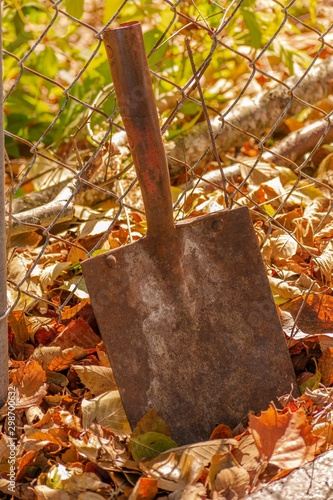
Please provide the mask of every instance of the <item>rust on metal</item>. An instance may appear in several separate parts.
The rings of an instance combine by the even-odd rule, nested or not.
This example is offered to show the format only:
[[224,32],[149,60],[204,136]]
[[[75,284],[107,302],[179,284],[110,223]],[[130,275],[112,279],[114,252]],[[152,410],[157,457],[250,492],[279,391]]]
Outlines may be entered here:
[[234,426],[251,411],[265,410],[271,400],[291,390],[291,384],[295,382],[293,369],[273,300],[248,209],[244,207],[221,212],[174,224],[167,163],[160,131],[145,52],[140,23],[130,23],[103,33],[120,110],[129,140],[145,206],[148,228],[147,236],[139,241],[85,261],[82,268],[102,337],[106,346],[128,419],[132,427],[152,406],[170,426],[172,436],[180,444],[206,440],[216,424],[223,423]]

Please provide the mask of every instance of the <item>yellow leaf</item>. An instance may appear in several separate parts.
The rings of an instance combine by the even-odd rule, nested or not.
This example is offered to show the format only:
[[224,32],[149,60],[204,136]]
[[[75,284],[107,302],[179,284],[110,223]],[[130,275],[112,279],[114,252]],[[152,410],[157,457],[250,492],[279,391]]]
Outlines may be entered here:
[[107,24],[111,19],[124,2],[125,3],[127,2],[123,0],[106,0],[105,3],[104,7],[103,20],[103,24]]

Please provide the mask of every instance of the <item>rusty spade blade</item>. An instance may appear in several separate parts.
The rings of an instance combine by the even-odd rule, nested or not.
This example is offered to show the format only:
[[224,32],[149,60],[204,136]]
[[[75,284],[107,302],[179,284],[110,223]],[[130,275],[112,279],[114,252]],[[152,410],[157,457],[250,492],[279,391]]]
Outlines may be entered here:
[[125,126],[143,197],[148,227],[147,236],[134,243],[87,260],[81,265],[102,337],[106,346],[128,419],[132,428],[152,406],[170,426],[172,436],[180,444],[206,440],[216,424],[223,422],[233,427],[251,411],[266,409],[271,400],[291,390],[291,384],[295,382],[293,369],[273,300],[247,207],[224,211],[174,224],[168,170],[144,47],[140,23],[133,22],[103,33],[121,115]]

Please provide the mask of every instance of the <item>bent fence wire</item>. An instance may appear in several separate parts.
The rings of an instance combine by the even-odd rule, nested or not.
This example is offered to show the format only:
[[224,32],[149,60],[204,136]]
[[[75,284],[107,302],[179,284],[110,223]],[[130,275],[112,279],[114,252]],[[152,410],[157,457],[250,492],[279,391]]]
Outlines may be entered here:
[[15,2],[7,0],[3,6],[4,98],[6,161],[6,196],[9,300],[12,312],[34,310],[35,332],[54,312],[61,317],[77,299],[87,298],[79,266],[80,261],[99,249],[105,250],[136,240],[145,233],[144,212],[124,130],[120,119],[102,40],[104,31],[126,21],[142,21],[146,46],[162,131],[169,160],[175,218],[180,219],[243,204],[249,206],[275,297],[280,303],[315,292],[324,293],[331,284],[332,268],[332,169],[333,51],[332,2],[229,0],[211,1],[173,0],[106,2],[99,0],[71,5],[71,1]]

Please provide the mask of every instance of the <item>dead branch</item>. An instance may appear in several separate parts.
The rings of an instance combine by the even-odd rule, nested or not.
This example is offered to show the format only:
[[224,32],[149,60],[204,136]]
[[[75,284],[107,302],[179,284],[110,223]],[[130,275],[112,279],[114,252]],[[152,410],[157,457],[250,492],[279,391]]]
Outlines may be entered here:
[[[273,163],[279,166],[287,166],[293,170],[296,165],[296,161],[314,148],[321,139],[321,144],[325,144],[333,142],[333,127],[326,119],[322,119],[309,124],[298,130],[291,133],[272,147],[270,151],[267,151],[262,155],[261,160],[269,163]],[[219,169],[215,169],[203,175],[201,179],[196,185],[202,188],[206,191],[210,191],[215,188],[220,188],[222,184],[221,173]],[[230,180],[234,177],[241,175],[241,171],[239,162],[223,168],[225,177]],[[253,159],[249,162],[249,158],[243,158],[245,163],[253,163]],[[192,188],[195,184],[194,180],[190,185]]]
[[296,161],[314,148],[319,142],[321,139],[321,144],[325,144],[333,142],[333,127],[327,120],[322,119],[305,126],[301,129],[293,132],[289,134],[272,148],[271,152],[264,152],[263,159],[271,163],[274,163],[280,166],[286,166],[294,169]]
[[[300,83],[299,76],[294,76],[289,78],[269,91],[261,93],[254,99],[242,98],[232,110],[212,119],[211,124],[216,140],[216,144],[219,151],[226,151],[233,147],[240,147],[248,139],[253,136],[259,138],[269,129],[273,128],[281,117],[287,117],[299,113],[306,105],[302,101],[313,104],[328,96],[333,90],[333,56],[314,65]],[[206,122],[202,122],[196,125],[185,134],[168,143],[167,151],[169,155],[189,164],[195,163],[210,146],[210,140]],[[170,160],[170,167],[171,175],[177,175],[180,171],[179,163]]]
[[48,203],[54,199],[68,183],[68,180],[64,180],[57,184],[48,187],[40,191],[31,192],[20,197],[12,200],[12,212],[15,214],[25,211],[33,209],[36,207],[40,207]]
[[56,223],[60,223],[72,220],[74,211],[73,210],[73,199],[77,190],[77,184],[74,182],[67,182],[65,186],[52,202],[50,202],[38,207],[18,213],[12,216],[12,221],[6,220],[6,233],[11,236],[36,230],[48,228],[49,225]]

